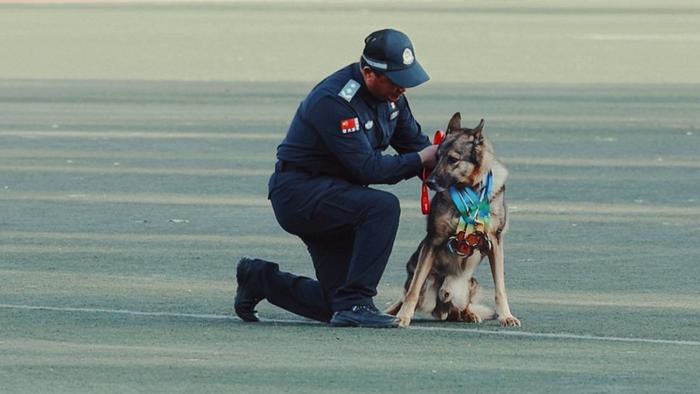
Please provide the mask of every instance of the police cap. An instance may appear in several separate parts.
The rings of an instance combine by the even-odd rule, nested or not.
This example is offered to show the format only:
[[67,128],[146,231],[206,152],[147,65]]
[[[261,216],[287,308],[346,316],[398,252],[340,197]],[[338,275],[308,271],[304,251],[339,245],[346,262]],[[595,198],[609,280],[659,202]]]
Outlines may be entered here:
[[412,43],[407,35],[399,31],[392,29],[384,29],[371,33],[365,40],[365,46],[363,51],[362,58],[366,64],[374,70],[379,72],[385,75],[395,84],[405,88],[415,87],[429,80],[429,76],[423,68],[415,58],[415,52]]

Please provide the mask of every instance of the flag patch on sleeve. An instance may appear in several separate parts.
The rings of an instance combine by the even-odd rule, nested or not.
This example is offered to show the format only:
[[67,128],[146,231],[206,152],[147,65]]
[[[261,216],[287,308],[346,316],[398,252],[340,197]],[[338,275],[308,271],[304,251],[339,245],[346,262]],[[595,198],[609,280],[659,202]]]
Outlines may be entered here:
[[344,134],[350,133],[358,131],[360,127],[359,124],[359,120],[356,116],[355,118],[351,118],[343,120],[340,123],[341,132]]

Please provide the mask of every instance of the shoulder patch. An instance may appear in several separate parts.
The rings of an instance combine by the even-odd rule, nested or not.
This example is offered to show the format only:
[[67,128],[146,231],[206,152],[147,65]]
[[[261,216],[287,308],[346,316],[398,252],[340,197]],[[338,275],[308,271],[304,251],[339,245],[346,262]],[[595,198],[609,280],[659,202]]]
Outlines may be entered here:
[[361,85],[356,80],[350,79],[340,91],[338,95],[347,101],[350,102],[359,89]]
[[342,134],[346,134],[355,132],[359,130],[360,128],[359,124],[359,120],[356,116],[355,118],[351,118],[342,120],[340,123],[340,127]]

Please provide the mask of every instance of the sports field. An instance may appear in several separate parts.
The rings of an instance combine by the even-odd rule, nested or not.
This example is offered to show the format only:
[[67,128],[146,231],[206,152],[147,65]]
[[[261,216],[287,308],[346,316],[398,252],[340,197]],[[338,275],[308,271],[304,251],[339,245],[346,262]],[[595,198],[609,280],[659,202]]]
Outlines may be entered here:
[[[696,1],[578,1],[506,2],[230,2],[16,5],[0,0],[0,393],[63,393],[478,392],[687,393],[699,391],[700,335],[700,7]],[[278,261],[286,270],[312,275],[304,244],[278,227],[266,197],[267,180],[275,162],[275,151],[301,98],[321,78],[359,57],[365,34],[388,25],[408,32],[432,81],[409,92],[413,112],[428,133],[444,126],[453,112],[460,111],[466,125],[486,118],[485,131],[510,170],[507,192],[512,221],[506,240],[506,281],[512,309],[524,325],[518,329],[502,329],[494,322],[463,324],[435,322],[424,316],[406,330],[337,329],[299,318],[263,302],[258,309],[266,322],[246,325],[231,315],[236,260],[247,254]],[[419,211],[419,183],[416,179],[386,188],[402,200],[402,221],[394,250],[376,300],[381,307],[399,297],[406,261],[424,234],[424,218]],[[476,272],[486,292],[493,288],[487,263]]]

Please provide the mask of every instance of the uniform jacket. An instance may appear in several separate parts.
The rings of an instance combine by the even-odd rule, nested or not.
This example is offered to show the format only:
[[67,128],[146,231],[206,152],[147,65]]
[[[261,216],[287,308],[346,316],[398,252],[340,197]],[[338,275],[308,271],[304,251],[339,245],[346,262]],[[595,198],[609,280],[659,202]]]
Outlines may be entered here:
[[[376,100],[367,89],[362,76],[359,63],[353,63],[332,74],[315,86],[299,106],[285,138],[278,147],[277,159],[285,163],[291,163],[294,168],[304,168],[308,173],[341,178],[352,183],[364,185],[375,184],[392,184],[419,174],[421,167],[420,157],[416,152],[430,144],[428,137],[423,134],[412,114],[404,95],[395,103]],[[390,145],[398,154],[383,154]]]

